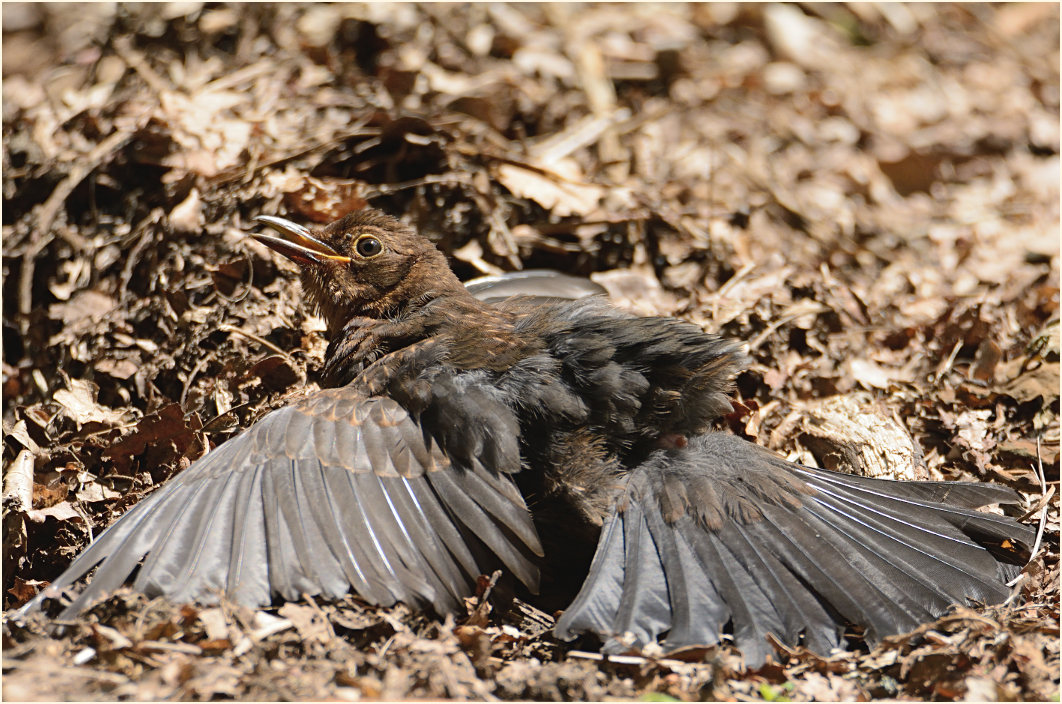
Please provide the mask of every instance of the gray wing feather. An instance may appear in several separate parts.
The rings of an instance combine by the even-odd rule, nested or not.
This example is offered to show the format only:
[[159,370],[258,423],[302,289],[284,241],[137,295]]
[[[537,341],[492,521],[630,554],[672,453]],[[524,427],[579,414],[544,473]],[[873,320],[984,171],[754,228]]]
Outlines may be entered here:
[[912,629],[964,601],[1001,602],[1010,592],[1005,582],[1020,568],[1024,551],[1032,542],[1035,531],[1008,518],[973,510],[989,503],[1015,503],[1017,495],[1005,487],[947,482],[889,482],[800,467],[733,436],[711,433],[692,438],[686,449],[655,453],[633,472],[606,523],[587,579],[578,596],[558,621],[555,633],[566,640],[585,630],[597,633],[611,650],[623,647],[613,638],[630,630],[640,646],[665,633],[668,648],[716,644],[728,630],[752,667],[760,665],[772,651],[766,637],[769,632],[791,646],[803,642],[821,653],[836,645],[846,624],[864,626],[868,641]]
[[399,601],[443,611],[455,609],[474,587],[476,577],[504,564],[532,590],[537,589],[537,558],[542,552],[534,526],[518,490],[505,473],[519,468],[453,465],[438,446],[398,404],[388,399],[359,397],[354,391],[326,390],[270,414],[248,430],[207,455],[137,505],[101,534],[43,594],[22,608],[23,613],[38,607],[44,597],[55,596],[100,564],[88,587],[73,599],[61,616],[70,618],[135,575],[134,589],[180,601],[214,602],[222,595],[253,607],[269,604],[275,596],[293,600],[305,593],[336,597],[351,590],[372,603],[389,604]]

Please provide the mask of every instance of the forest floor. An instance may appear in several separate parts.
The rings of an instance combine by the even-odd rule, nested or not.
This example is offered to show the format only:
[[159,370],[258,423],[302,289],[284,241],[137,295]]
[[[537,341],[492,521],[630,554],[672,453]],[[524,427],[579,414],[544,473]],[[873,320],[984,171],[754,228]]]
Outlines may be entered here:
[[[776,662],[750,672],[726,646],[683,659],[645,654],[603,660],[588,644],[562,644],[548,634],[554,617],[519,602],[513,612],[444,619],[396,608],[302,601],[270,609],[176,606],[121,591],[57,637],[40,621],[3,624],[3,699],[402,699],[1055,700],[1059,697],[1059,13],[1058,4],[606,5],[57,5],[3,4],[3,587],[5,615],[56,576],[90,538],[160,483],[270,410],[315,386],[325,344],[322,323],[300,307],[296,268],[249,238],[256,214],[280,214],[305,223],[325,223],[368,203],[405,218],[439,243],[463,280],[484,273],[546,267],[591,277],[630,311],[683,317],[747,344],[754,363],[740,378],[731,430],[798,461],[911,477],[992,481],[1016,488],[1027,501],[1023,521],[1043,527],[1044,539],[1007,605],[965,609],[873,647],[825,655],[779,649]],[[890,448],[884,463],[866,438]]]

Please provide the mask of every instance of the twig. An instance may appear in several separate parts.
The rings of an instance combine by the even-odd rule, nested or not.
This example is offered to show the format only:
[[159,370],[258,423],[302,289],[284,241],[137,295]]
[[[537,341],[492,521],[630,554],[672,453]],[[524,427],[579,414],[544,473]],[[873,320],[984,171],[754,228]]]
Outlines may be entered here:
[[461,173],[451,173],[446,174],[430,175],[408,181],[390,184],[376,184],[366,190],[363,194],[364,198],[369,199],[425,185],[438,184],[454,184],[468,186],[475,189],[475,185],[470,175]]
[[145,640],[136,644],[137,650],[146,650],[166,652],[172,652],[191,655],[201,655],[203,652],[202,648],[192,643],[176,642],[170,642],[154,640]]
[[106,671],[99,671],[84,667],[58,666],[53,662],[48,664],[26,663],[13,664],[5,660],[4,669],[15,669],[23,672],[38,673],[43,676],[52,677],[80,677],[102,681],[114,685],[124,684],[130,681],[126,676]]
[[[59,209],[75,188],[104,161],[127,142],[139,127],[139,122],[132,128],[117,128],[115,132],[103,140],[85,157],[76,161],[70,172],[56,187],[39,211],[36,242],[30,248],[26,255],[36,255],[47,242],[37,238],[42,238],[50,232]],[[89,243],[73,231],[59,230],[57,234],[77,249],[82,251],[89,248]]]
[[1027,512],[1017,519],[1020,522],[1024,522],[1039,515],[1042,509],[1054,498],[1056,491],[1056,487],[1051,483],[1047,483],[1047,493],[1042,495],[1035,505],[1028,510]]
[[726,295],[751,272],[754,270],[757,265],[754,261],[746,264],[723,284],[714,294],[717,299]]
[[29,511],[32,507],[33,482],[34,470],[34,456],[28,449],[22,449],[7,469],[3,481],[3,496],[5,507],[10,500],[14,502],[14,511]]
[[120,37],[114,41],[113,45],[115,52],[129,67],[133,68],[157,95],[171,94],[175,92],[174,88],[148,64],[141,53],[133,48],[129,37]]
[[711,667],[710,663],[690,662],[668,657],[660,657],[640,655],[620,655],[573,650],[565,654],[568,658],[630,666],[640,666],[653,665],[674,670],[692,668]]
[[937,372],[933,381],[934,385],[939,383],[943,377],[951,368],[958,353],[962,346],[962,340],[958,340],[955,344],[944,364]]
[[194,380],[198,374],[208,363],[214,359],[215,353],[212,351],[203,357],[195,366],[190,373],[188,378],[184,383],[179,400],[179,404],[182,410],[184,409],[188,392]]
[[336,634],[332,625],[332,624],[319,605],[308,592],[303,592],[302,595],[303,599],[308,603],[313,610],[320,618],[331,640],[336,640]]
[[205,84],[200,90],[204,92],[211,91],[222,91],[232,89],[243,83],[248,82],[260,76],[275,70],[275,63],[270,60],[263,60],[219,77]]
[[[1037,537],[1031,552],[1030,561],[1036,554],[1039,550],[1045,530],[1046,524],[1047,513],[1046,504],[1041,511]],[[1037,459],[1037,476],[1040,482],[1042,495],[1046,494],[1047,488],[1042,463],[1042,458],[1040,450],[1040,436],[1038,435],[1036,439]]]
[[[1037,535],[1030,553],[1030,557],[1027,565],[1031,563],[1036,556],[1040,549],[1046,526],[1047,514],[1047,504],[1045,500],[1040,512],[1040,517]],[[1042,459],[1040,449],[1040,437],[1038,434],[1036,438],[1037,462],[1036,468],[1037,477],[1041,486],[1041,497],[1045,496],[1047,492],[1047,486],[1042,465]],[[1012,587],[1018,583],[1025,574],[1020,572],[1014,579],[1007,583],[1007,587]],[[1005,603],[1010,603],[1018,595],[1015,593],[1010,596]]]
[[231,325],[225,324],[218,325],[219,330],[232,333],[236,333],[256,342],[282,356],[290,362],[294,362],[293,358],[283,350],[267,340],[257,335],[253,334]]
[[748,352],[750,353],[754,351],[774,333],[777,329],[786,324],[801,317],[811,314],[817,315],[830,310],[824,305],[818,304],[814,304],[806,310],[800,310],[777,320],[770,325],[762,332],[749,342]]
[[31,241],[24,252],[21,263],[18,296],[19,313],[24,317],[32,310],[32,292],[36,258],[56,233],[78,251],[87,251],[90,247],[89,242],[72,230],[61,228],[54,234],[53,225],[59,209],[76,187],[103,162],[130,139],[136,128],[117,131],[102,141],[84,158],[76,162],[70,172],[56,187],[40,209],[37,220],[38,224],[33,233]]
[[988,626],[997,632],[1002,629],[1001,624],[993,620],[979,614],[973,613],[961,613],[954,614],[940,618],[933,626],[937,626],[949,623],[962,622],[968,621],[980,623]]

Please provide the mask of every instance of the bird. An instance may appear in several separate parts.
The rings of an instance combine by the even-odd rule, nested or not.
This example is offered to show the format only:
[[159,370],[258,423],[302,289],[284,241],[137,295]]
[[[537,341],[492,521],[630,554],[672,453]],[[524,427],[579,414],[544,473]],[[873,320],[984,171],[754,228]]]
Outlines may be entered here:
[[[731,642],[752,669],[778,656],[775,642],[826,654],[857,633],[871,646],[887,636],[913,630],[958,604],[1003,602],[1029,554],[1036,531],[1011,518],[977,508],[1021,501],[1013,489],[988,483],[875,479],[801,466],[716,426],[730,411],[734,378],[748,363],[740,345],[676,317],[636,317],[610,305],[595,289],[535,276],[492,297],[488,280],[475,295],[456,278],[443,253],[409,224],[369,207],[314,230],[279,216],[261,216],[256,240],[299,265],[305,304],[325,320],[328,340],[319,390],[267,414],[240,434],[209,452],[115,521],[20,612],[25,615],[55,596],[67,600],[58,620],[71,619],[121,585],[175,602],[213,603],[222,598],[257,607],[313,596],[338,599],[349,593],[375,605],[405,604],[442,614],[459,612],[481,576],[500,570],[529,599],[562,600],[553,635],[562,640],[595,639],[607,653],[636,652],[656,643],[667,652]],[[86,588],[71,597],[69,588],[99,565]]]

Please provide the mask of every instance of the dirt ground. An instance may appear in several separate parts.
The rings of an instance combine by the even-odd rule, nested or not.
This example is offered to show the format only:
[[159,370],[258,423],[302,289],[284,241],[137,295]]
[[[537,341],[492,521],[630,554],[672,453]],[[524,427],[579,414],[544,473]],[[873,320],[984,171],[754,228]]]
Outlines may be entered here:
[[3,4],[3,579],[5,611],[23,602],[59,573],[88,540],[157,485],[285,400],[314,388],[325,345],[322,323],[301,309],[295,267],[247,237],[260,213],[320,224],[367,203],[404,217],[438,242],[462,277],[541,266],[594,277],[620,304],[639,313],[677,315],[747,342],[754,363],[739,379],[732,430],[801,462],[911,477],[991,481],[1013,486],[1028,500],[1025,521],[1043,525],[1044,540],[1007,606],[960,609],[907,635],[835,655],[779,651],[777,663],[750,672],[728,648],[671,658],[648,654],[604,660],[587,643],[563,644],[549,637],[553,616],[521,602],[509,613],[486,613],[470,598],[468,617],[454,619],[348,603],[294,603],[267,610],[171,605],[122,592],[59,636],[47,636],[44,621],[3,625],[3,699],[403,699],[1054,700],[1059,697],[1059,10],[1057,4],[625,5],[47,5]]

